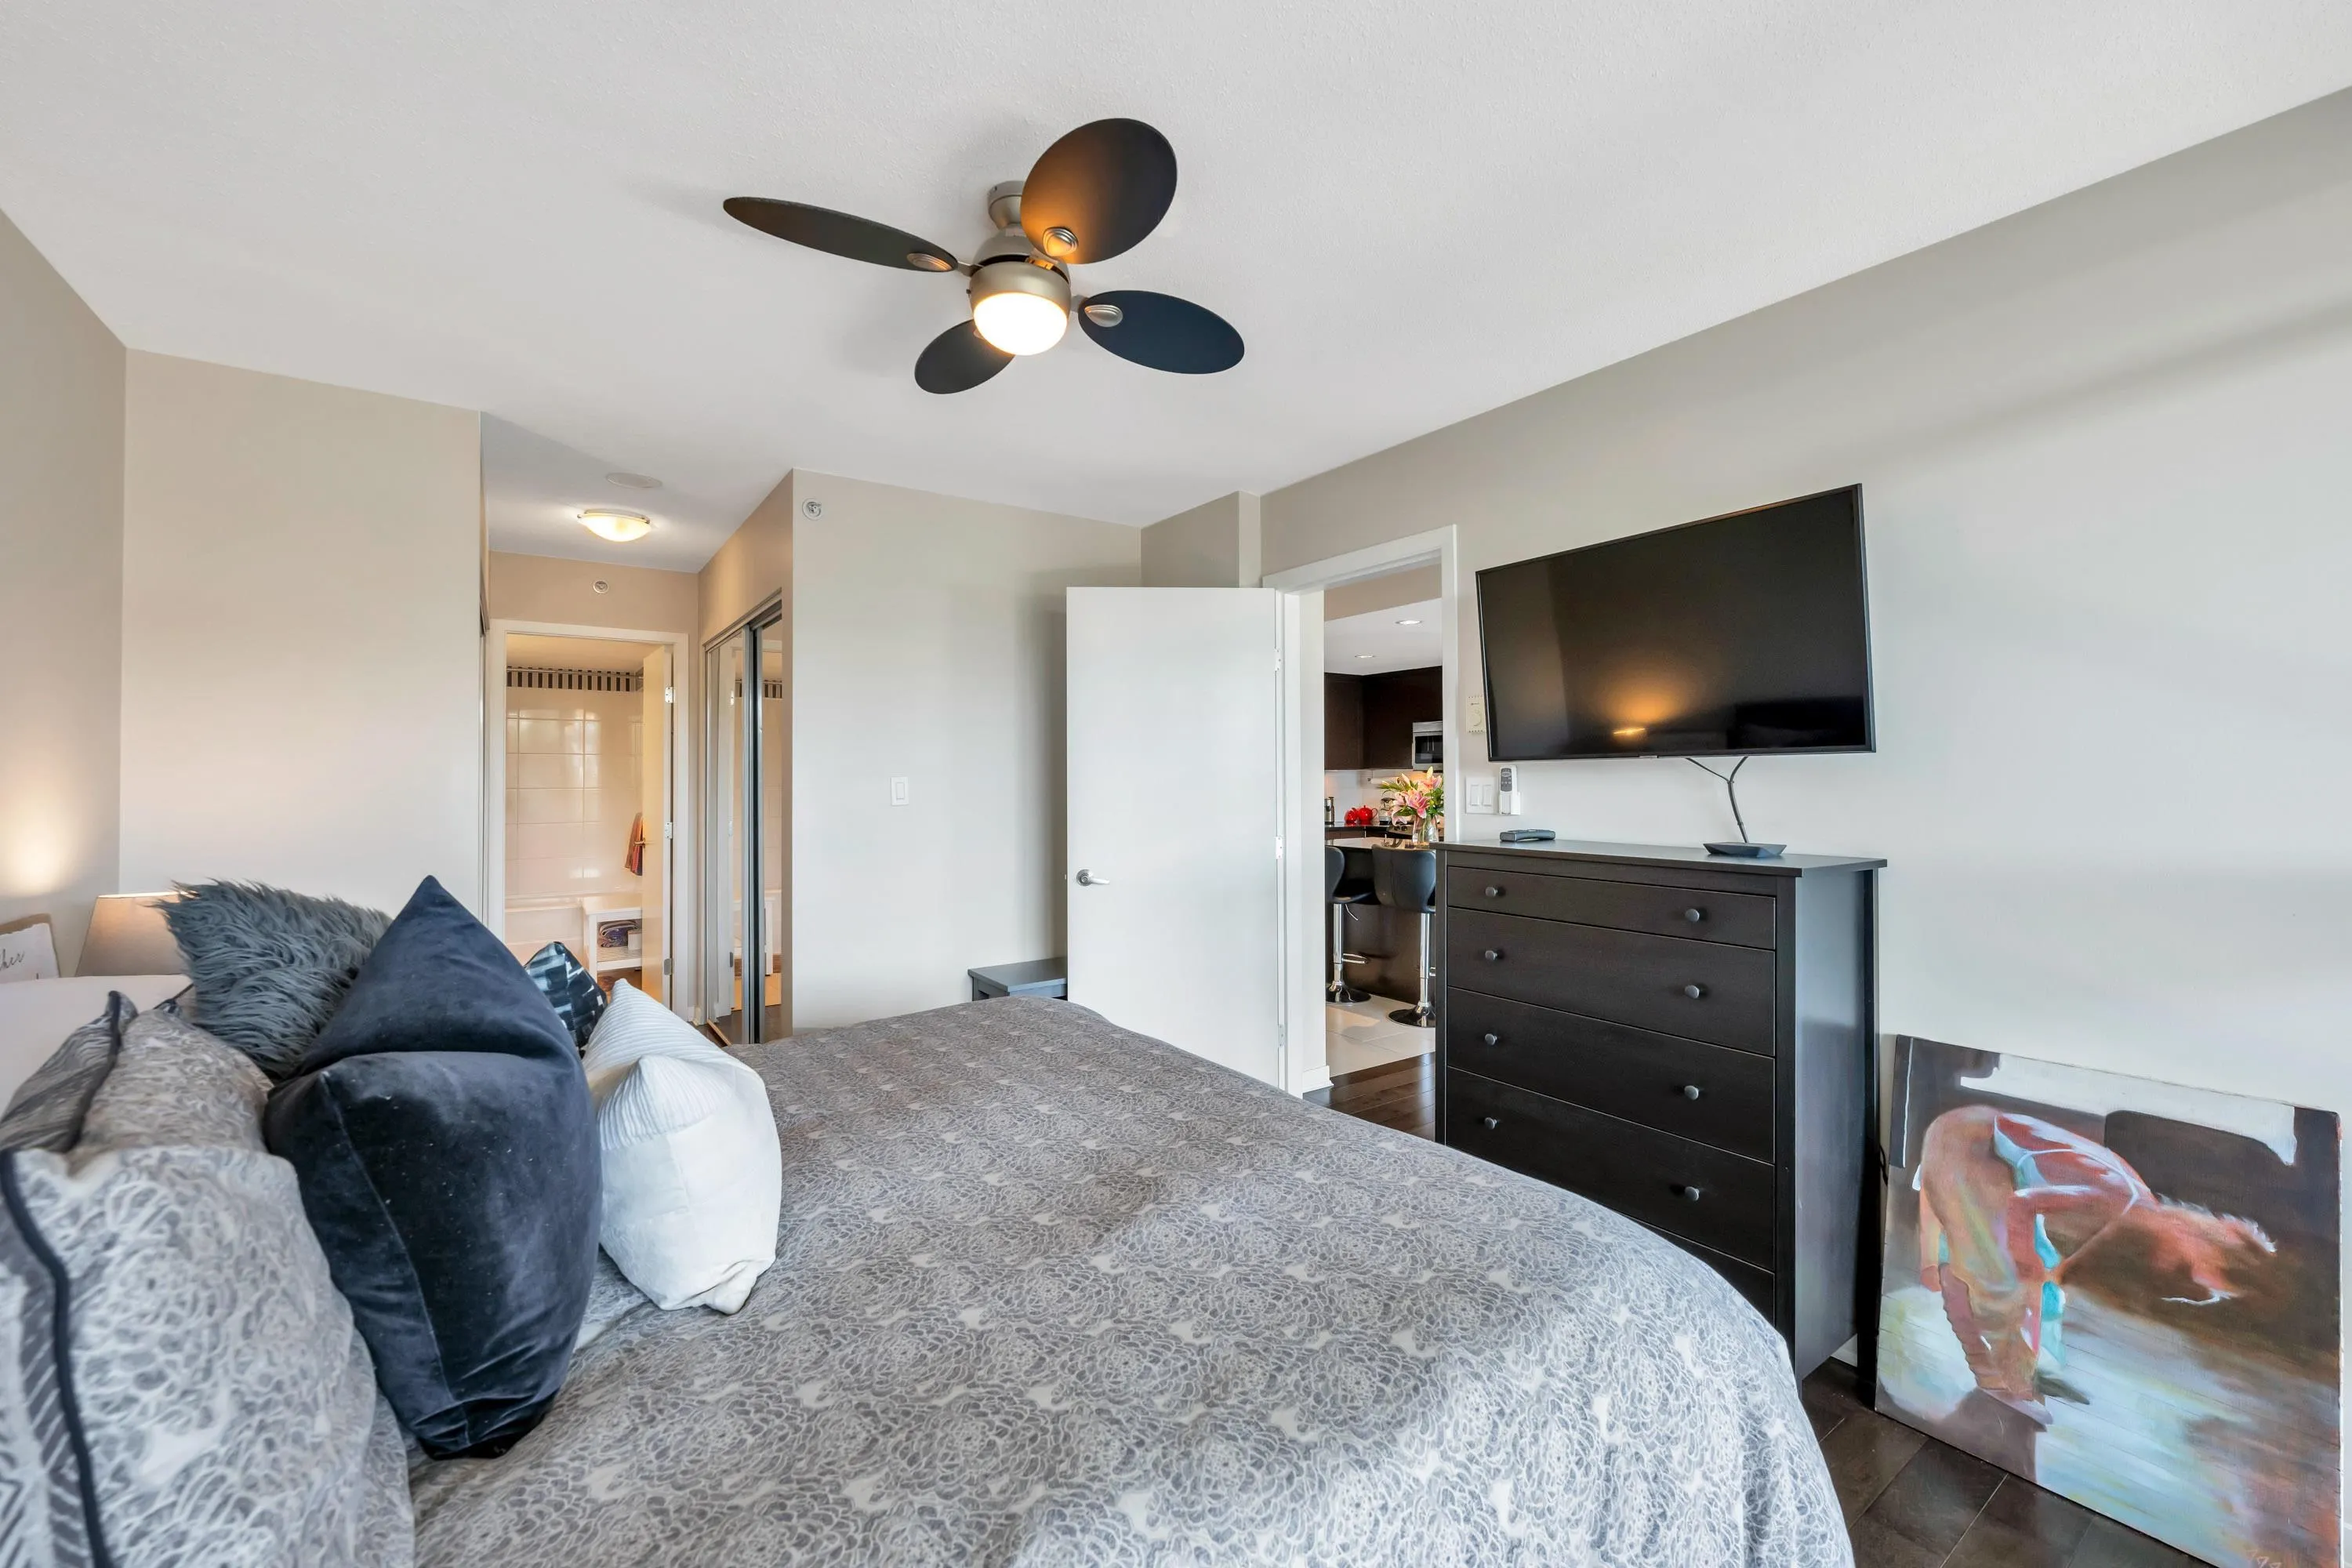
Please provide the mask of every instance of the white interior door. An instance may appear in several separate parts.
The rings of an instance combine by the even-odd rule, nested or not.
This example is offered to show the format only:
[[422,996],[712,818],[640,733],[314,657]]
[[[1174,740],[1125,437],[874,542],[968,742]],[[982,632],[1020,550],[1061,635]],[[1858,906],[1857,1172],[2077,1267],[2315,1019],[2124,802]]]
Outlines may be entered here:
[[1264,589],[1074,588],[1067,591],[1067,949],[1070,997],[1116,1023],[1276,1085],[1280,1083],[1281,694],[1278,668],[1278,595]]
[[657,645],[649,651],[643,664],[643,696],[639,763],[641,807],[646,841],[643,858],[641,912],[642,989],[649,996],[672,1005],[668,904],[672,811],[670,800],[674,715],[670,648]]

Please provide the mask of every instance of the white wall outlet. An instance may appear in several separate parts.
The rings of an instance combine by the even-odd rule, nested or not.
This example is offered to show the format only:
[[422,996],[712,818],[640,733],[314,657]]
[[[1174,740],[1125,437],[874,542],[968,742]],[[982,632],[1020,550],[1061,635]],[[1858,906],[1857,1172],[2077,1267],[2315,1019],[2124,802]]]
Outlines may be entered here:
[[1470,777],[1465,779],[1465,810],[1474,814],[1493,814],[1496,810],[1496,781],[1490,777]]
[[891,806],[905,806],[910,804],[910,779],[905,776],[895,776],[889,779],[889,795]]

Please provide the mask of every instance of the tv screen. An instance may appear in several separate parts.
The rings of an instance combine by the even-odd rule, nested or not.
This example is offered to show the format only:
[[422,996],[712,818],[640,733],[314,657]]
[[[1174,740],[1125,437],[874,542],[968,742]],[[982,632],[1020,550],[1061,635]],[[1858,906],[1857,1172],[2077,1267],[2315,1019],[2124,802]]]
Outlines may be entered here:
[[1762,752],[1868,751],[1873,747],[1861,496],[1857,486],[1479,572],[1476,576],[1490,756],[1500,762],[1626,755],[1703,756]]

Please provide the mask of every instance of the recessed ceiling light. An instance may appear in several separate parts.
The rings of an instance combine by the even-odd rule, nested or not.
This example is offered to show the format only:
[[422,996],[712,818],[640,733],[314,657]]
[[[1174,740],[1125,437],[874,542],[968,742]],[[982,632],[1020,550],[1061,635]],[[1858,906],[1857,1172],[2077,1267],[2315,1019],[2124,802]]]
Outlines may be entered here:
[[1413,626],[1423,624],[1420,618],[1399,619],[1395,624],[1404,626]]
[[624,471],[610,472],[604,476],[609,482],[626,488],[644,490],[662,489],[662,481],[653,477],[642,474]]
[[587,509],[578,514],[580,522],[591,531],[612,542],[628,542],[643,538],[652,531],[653,524],[650,519],[640,513],[602,509]]
[[1360,660],[1370,660],[1375,658],[1375,655],[1369,653],[1362,653],[1355,657]]

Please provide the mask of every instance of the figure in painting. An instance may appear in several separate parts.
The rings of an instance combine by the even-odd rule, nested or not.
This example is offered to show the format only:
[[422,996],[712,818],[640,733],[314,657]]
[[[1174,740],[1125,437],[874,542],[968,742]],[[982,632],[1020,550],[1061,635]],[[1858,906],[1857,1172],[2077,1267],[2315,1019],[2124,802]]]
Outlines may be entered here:
[[[2137,1235],[2147,1244],[2149,1295],[2194,1306],[2210,1306],[2243,1293],[2251,1271],[2276,1254],[2275,1246],[2258,1224],[2159,1197],[2124,1159],[2101,1144],[2032,1116],[1968,1105],[1937,1116],[1926,1132],[1916,1174],[1920,1277],[1927,1289],[1937,1292],[1979,1390],[2046,1426],[2051,1419],[2042,1394],[2057,1388],[2067,1274],[2092,1250],[2121,1236]],[[2168,1294],[2168,1282],[2182,1279],[2193,1294]]]

